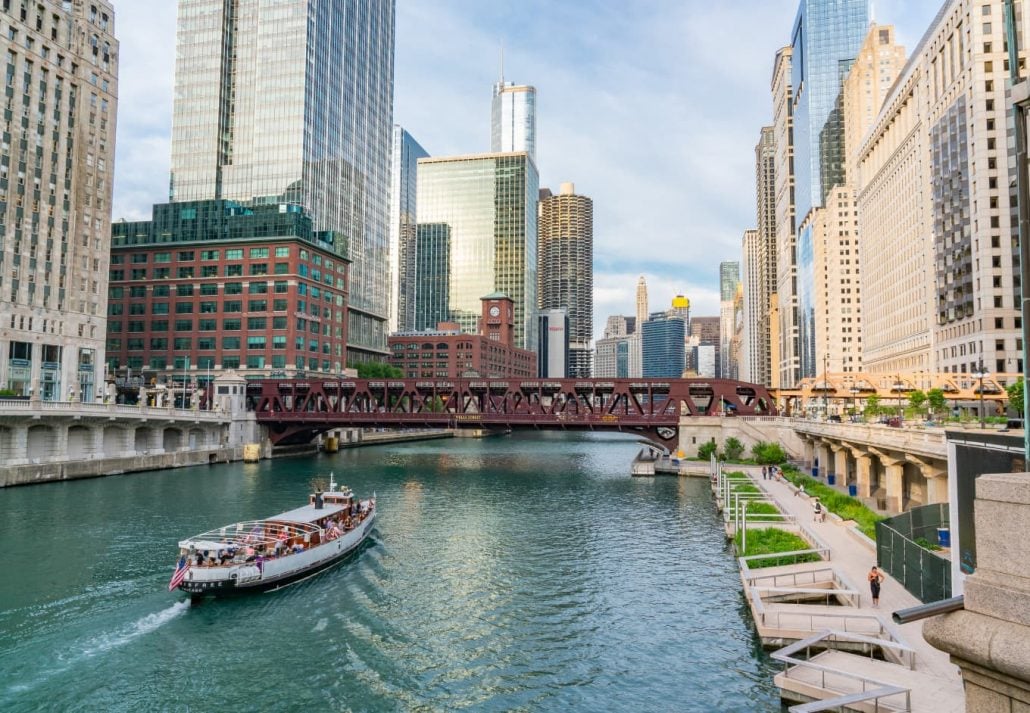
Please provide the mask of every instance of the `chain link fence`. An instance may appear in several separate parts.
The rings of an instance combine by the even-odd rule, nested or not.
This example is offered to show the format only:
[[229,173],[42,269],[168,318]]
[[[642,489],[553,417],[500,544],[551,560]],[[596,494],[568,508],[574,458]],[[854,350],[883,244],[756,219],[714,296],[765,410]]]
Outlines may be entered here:
[[949,560],[917,543],[920,538],[935,545],[938,540],[938,528],[948,528],[949,518],[949,508],[947,502],[918,507],[900,515],[876,523],[877,554],[879,566],[898,581],[924,604],[951,597],[951,565]]

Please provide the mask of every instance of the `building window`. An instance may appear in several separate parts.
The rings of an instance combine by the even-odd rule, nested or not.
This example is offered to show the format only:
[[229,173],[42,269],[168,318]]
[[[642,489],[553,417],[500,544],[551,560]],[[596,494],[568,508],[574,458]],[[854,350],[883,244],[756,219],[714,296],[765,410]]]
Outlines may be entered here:
[[230,283],[225,283],[224,288],[224,293],[227,295],[233,295],[242,294],[243,290],[243,283],[239,282],[234,282]]
[[275,248],[275,257],[288,257],[290,253],[290,248],[287,246],[280,246]]
[[175,332],[191,332],[193,329],[193,324],[192,320],[176,320],[175,325]]
[[249,273],[251,276],[266,275],[268,274],[268,268],[267,263],[255,263],[250,265],[250,269]]
[[242,301],[225,301],[223,304],[223,312],[228,313],[233,313],[242,312]]
[[154,263],[167,263],[171,262],[171,253],[169,252],[154,253]]
[[239,260],[243,259],[243,248],[239,249],[227,249],[225,252],[225,260]]
[[152,309],[151,313],[155,315],[165,315],[169,314],[169,303],[165,302],[156,302],[152,304]]
[[269,248],[265,247],[254,247],[249,250],[249,257],[253,259],[256,258],[265,258],[269,257]]
[[217,321],[213,319],[201,319],[198,323],[198,331],[216,331],[217,327]]
[[225,265],[225,276],[243,276],[243,265]]
[[239,350],[241,341],[239,337],[222,337],[222,349],[227,350]]
[[201,260],[206,261],[215,261],[219,259],[219,250],[205,250],[201,252]]

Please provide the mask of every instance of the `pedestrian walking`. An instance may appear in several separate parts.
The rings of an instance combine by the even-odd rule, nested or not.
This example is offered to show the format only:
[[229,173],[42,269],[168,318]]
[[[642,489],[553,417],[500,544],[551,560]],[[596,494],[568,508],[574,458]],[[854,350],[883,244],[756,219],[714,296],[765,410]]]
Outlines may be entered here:
[[762,474],[763,480],[767,480],[768,478],[768,467],[763,465],[762,470]]
[[868,580],[870,584],[871,593],[872,597],[873,607],[878,607],[881,588],[881,584],[884,578],[883,573],[874,565],[868,575]]

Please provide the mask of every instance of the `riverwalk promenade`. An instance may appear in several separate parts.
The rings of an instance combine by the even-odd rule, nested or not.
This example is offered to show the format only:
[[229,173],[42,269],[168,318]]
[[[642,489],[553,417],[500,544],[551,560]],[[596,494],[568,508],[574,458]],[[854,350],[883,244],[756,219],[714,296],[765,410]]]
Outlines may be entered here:
[[[815,522],[811,497],[797,493],[797,489],[785,480],[763,480],[760,467],[731,467],[746,472],[765,494],[775,501],[784,514],[791,515],[818,538],[820,545],[830,549],[829,562],[842,580],[851,584],[861,595],[855,607],[848,607],[853,615],[878,617],[886,627],[899,632],[904,644],[916,652],[914,669],[858,655],[832,651],[820,655],[819,662],[823,666],[842,669],[853,675],[897,685],[911,690],[911,710],[917,713],[960,713],[965,710],[963,686],[959,668],[951,663],[947,654],[932,647],[923,638],[921,621],[899,626],[890,621],[892,613],[921,603],[885,572],[878,608],[873,608],[867,577],[869,570],[876,562],[875,546],[852,530],[852,524],[830,515],[822,522]],[[783,674],[779,674],[777,683],[783,687]]]

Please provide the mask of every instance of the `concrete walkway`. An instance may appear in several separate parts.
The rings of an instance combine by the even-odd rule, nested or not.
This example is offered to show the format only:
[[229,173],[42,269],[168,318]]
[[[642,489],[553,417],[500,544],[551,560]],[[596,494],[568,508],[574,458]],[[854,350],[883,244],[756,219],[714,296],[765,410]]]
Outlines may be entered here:
[[[879,615],[885,622],[891,622],[891,615],[895,611],[920,604],[918,600],[886,573],[881,592],[879,608],[873,608],[867,577],[869,570],[876,562],[876,551],[850,534],[842,523],[829,515],[823,523],[814,522],[811,497],[795,495],[795,488],[786,481],[763,480],[760,467],[732,467],[748,472],[759,486],[776,501],[784,512],[792,514],[809,527],[832,549],[831,562],[836,570],[857,589],[864,593],[857,612]],[[924,639],[922,633],[923,621],[897,627],[907,644],[916,651],[916,666],[919,676],[913,676],[913,710],[935,713],[962,713],[965,709],[965,697],[959,668],[950,663],[948,655],[930,646]],[[852,671],[862,674],[862,663],[868,660],[856,655]]]

